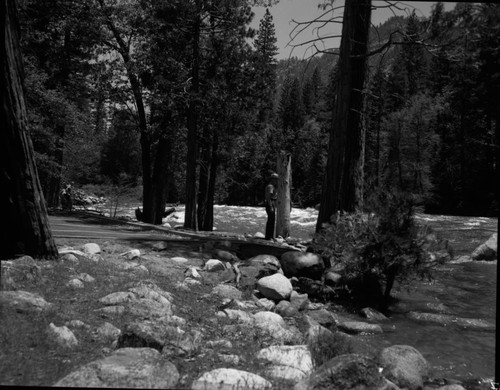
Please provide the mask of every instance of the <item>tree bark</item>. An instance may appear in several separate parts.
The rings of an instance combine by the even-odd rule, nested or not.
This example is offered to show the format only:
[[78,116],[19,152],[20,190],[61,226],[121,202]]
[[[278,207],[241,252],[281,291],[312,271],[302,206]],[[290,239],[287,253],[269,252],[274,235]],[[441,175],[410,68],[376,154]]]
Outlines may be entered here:
[[193,32],[193,42],[192,67],[191,71],[192,77],[191,94],[187,117],[187,128],[188,132],[187,139],[187,148],[186,167],[185,220],[184,227],[197,230],[197,183],[196,176],[198,153],[198,121],[199,77],[200,47],[199,49],[200,40],[201,20],[201,1],[197,0],[197,14],[194,21]]
[[2,2],[1,23],[1,52],[2,72],[0,78],[0,88],[2,92],[2,104],[0,129],[0,210],[2,217],[2,242],[0,246],[0,258],[5,259],[24,254],[39,258],[55,259],[59,255],[50,230],[46,206],[42,192],[34,159],[34,151],[27,129],[27,117],[23,89],[24,73],[19,43],[19,26],[17,16],[15,0],[7,0]]
[[210,177],[211,165],[211,148],[212,144],[211,139],[211,130],[209,126],[205,126],[200,144],[200,150],[201,148],[200,157],[199,180],[198,196],[197,199],[197,221],[199,230],[205,230],[204,228],[208,203],[208,185]]
[[291,181],[291,158],[290,154],[283,151],[281,151],[277,160],[278,186],[277,211],[276,236],[280,236],[286,238],[290,236],[290,223],[291,201],[290,193]]
[[325,177],[322,192],[321,203],[316,227],[316,231],[320,231],[324,222],[329,222],[332,215],[340,210],[351,212],[361,206],[363,197],[363,159],[364,137],[363,121],[361,119],[361,112],[363,108],[363,91],[366,72],[368,40],[371,12],[371,0],[346,0],[343,23],[339,62],[339,74],[336,87],[337,95],[335,104],[332,128],[330,134],[329,152]]
[[218,159],[218,135],[216,130],[206,130],[204,136],[205,144],[202,153],[202,161],[200,165],[199,180],[199,192],[197,216],[198,220],[198,226],[199,230],[208,231],[213,231],[213,207],[215,191],[215,187]]
[[213,230],[214,218],[214,205],[215,191],[217,170],[219,162],[218,151],[219,144],[217,131],[215,131],[214,134],[212,149],[212,158],[210,170],[210,176],[208,184],[207,209],[206,213],[205,218],[204,230],[211,231]]
[[151,201],[152,215],[152,224],[161,225],[166,205],[168,182],[168,175],[171,165],[171,159],[173,147],[171,139],[165,135],[160,138],[157,148],[154,167],[152,179],[152,197]]

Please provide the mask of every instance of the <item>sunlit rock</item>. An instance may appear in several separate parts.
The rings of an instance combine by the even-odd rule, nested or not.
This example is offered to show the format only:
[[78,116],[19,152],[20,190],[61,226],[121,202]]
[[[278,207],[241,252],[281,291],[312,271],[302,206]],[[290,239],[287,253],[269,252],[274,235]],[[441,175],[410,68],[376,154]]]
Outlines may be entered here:
[[99,245],[95,243],[87,243],[83,245],[82,250],[85,254],[90,255],[98,254],[101,253],[101,249]]
[[91,362],[76,370],[66,376],[53,385],[57,387],[90,387],[103,388],[107,387],[116,388],[175,388],[179,380],[179,374],[175,366],[163,357],[157,350],[150,348],[120,348],[111,355],[105,358]]
[[65,348],[72,348],[78,345],[78,341],[73,333],[70,329],[65,326],[57,327],[51,322],[47,331],[48,337],[54,341],[58,345]]
[[242,389],[251,390],[258,390],[271,389],[272,385],[269,381],[255,374],[245,371],[229,368],[219,368],[206,372],[199,378],[192,383],[191,388],[193,390],[238,390]]
[[395,345],[386,348],[380,353],[379,362],[383,369],[382,374],[388,379],[400,387],[406,388],[412,390],[423,389],[423,378],[428,375],[428,363],[419,351],[413,347],[406,345]]
[[260,293],[265,297],[270,299],[280,301],[278,300],[288,299],[293,289],[291,282],[282,274],[277,273],[272,275],[268,276],[262,278],[257,281],[257,288]]
[[494,233],[487,241],[476,248],[471,255],[472,260],[497,260],[497,233]]

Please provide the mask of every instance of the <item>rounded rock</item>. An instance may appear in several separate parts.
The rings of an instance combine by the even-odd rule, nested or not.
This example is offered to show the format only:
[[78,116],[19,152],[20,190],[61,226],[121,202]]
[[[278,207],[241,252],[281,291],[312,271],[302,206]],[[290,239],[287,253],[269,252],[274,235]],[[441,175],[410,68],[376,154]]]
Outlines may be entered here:
[[394,345],[381,351],[379,358],[379,362],[383,369],[383,373],[386,378],[401,387],[407,388],[411,390],[416,389],[421,389],[423,386],[423,377],[428,375],[428,363],[418,350],[411,346],[405,345]]
[[258,280],[257,284],[257,288],[259,292],[267,298],[275,300],[284,300],[289,298],[293,289],[292,285],[288,278],[281,274],[277,273],[272,275],[264,277]]

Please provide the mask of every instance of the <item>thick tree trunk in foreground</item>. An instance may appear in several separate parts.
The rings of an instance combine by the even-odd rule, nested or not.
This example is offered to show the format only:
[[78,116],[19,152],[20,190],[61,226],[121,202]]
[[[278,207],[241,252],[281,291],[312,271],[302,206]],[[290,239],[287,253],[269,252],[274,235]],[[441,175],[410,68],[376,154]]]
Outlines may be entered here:
[[276,236],[280,236],[286,238],[290,236],[290,223],[291,201],[290,192],[292,175],[291,174],[291,158],[290,154],[283,151],[281,151],[277,159],[277,172],[279,176],[278,183],[277,213],[276,228]]
[[0,258],[5,259],[21,254],[25,254],[39,258],[57,258],[58,252],[50,230],[45,202],[42,193],[34,158],[33,147],[27,131],[27,117],[24,98],[23,85],[24,74],[19,44],[19,30],[16,7],[14,0],[5,0],[1,6],[1,53],[2,71],[0,75],[0,87],[2,95],[2,105],[0,125],[0,203],[2,231],[2,242],[0,246]]
[[329,222],[332,215],[340,210],[351,212],[357,209],[361,205],[363,196],[363,162],[364,134],[361,116],[363,105],[363,91],[366,71],[368,40],[371,12],[371,0],[346,0],[343,23],[339,62],[339,75],[336,86],[336,101],[330,138],[328,159],[326,172],[322,191],[321,204],[316,227],[316,231],[321,230],[323,223]]

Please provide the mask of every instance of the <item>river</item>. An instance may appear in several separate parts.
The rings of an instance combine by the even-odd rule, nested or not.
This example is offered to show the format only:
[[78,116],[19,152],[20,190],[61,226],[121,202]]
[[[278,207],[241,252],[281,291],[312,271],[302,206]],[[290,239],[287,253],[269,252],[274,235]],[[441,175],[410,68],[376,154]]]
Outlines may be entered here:
[[[496,284],[497,262],[469,262],[445,264],[434,271],[433,280],[429,282],[414,282],[409,290],[395,290],[394,294],[400,301],[390,316],[390,325],[395,325],[395,331],[387,332],[380,336],[373,336],[380,345],[405,344],[412,345],[420,351],[432,366],[431,375],[436,378],[453,378],[457,379],[494,378],[495,348],[495,329],[479,329],[469,326],[465,327],[453,322],[445,326],[431,321],[420,321],[408,317],[409,312],[437,313],[446,315],[450,318],[465,318],[485,321],[494,325],[495,321]],[[496,218],[461,217],[417,214],[418,221],[429,225],[444,238],[448,239],[455,252],[455,259],[463,255],[470,255],[473,249],[483,242],[493,233],[497,231],[498,223]],[[258,232],[264,232],[266,217],[264,208],[227,206],[214,207],[214,223],[216,230],[227,232],[252,235]],[[316,209],[292,209],[291,222],[291,236],[309,241],[314,230],[317,214]],[[164,220],[173,227],[184,223],[184,209],[180,205],[175,213]],[[130,208],[126,214],[134,215]]]
[[464,326],[455,322],[445,325],[429,321],[420,321],[408,317],[408,312],[438,313],[457,318],[470,318],[495,324],[496,282],[497,266],[496,261],[491,263],[481,262],[466,262],[458,264],[449,264],[441,267],[434,271],[434,279],[430,282],[414,282],[410,291],[401,290],[394,295],[401,300],[394,311],[401,310],[390,315],[390,322],[397,330],[383,334],[383,344],[408,344],[418,349],[432,366],[431,376],[438,378],[453,378],[462,380],[476,378],[493,378],[495,367],[495,329],[484,329]]

